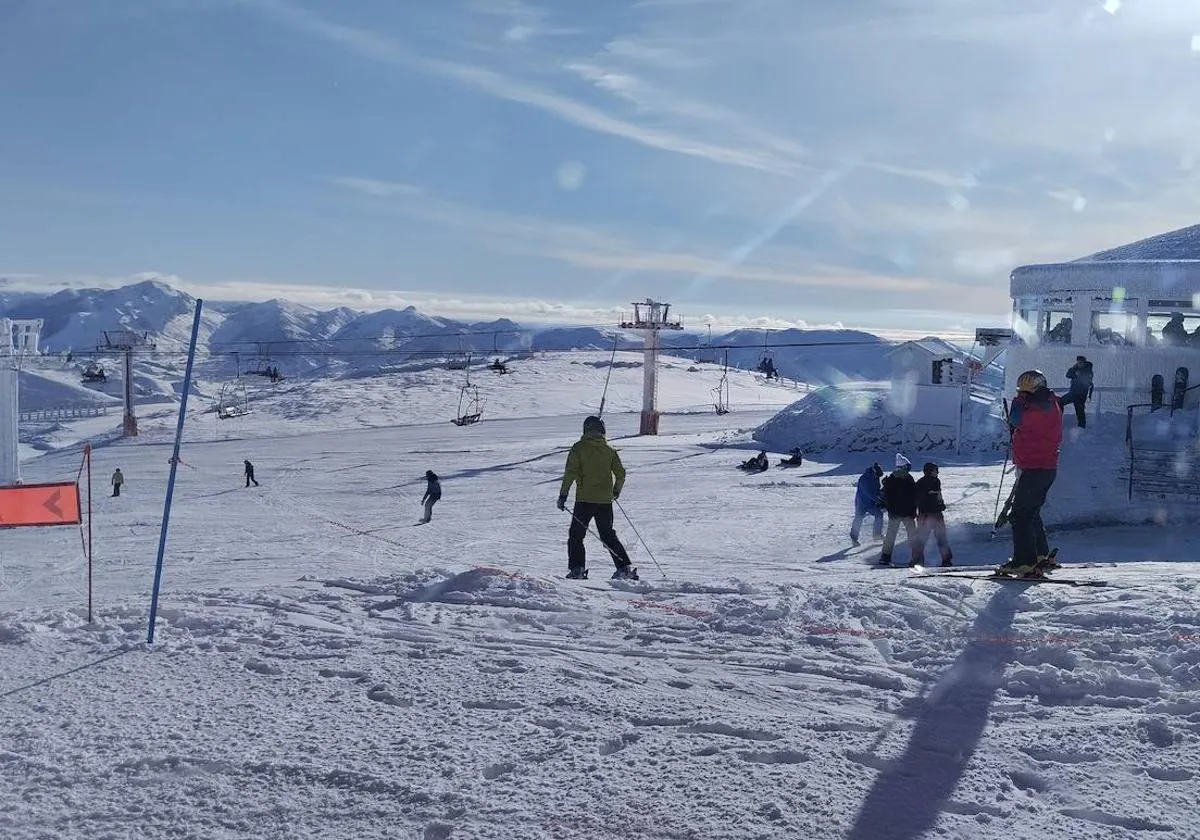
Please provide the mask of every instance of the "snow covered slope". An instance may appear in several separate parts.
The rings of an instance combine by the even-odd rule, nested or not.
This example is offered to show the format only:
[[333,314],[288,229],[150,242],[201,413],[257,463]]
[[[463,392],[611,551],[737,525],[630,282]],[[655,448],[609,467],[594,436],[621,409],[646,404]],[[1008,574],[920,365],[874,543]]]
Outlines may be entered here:
[[[745,432],[771,414],[671,416],[664,436],[637,438],[635,414],[609,415],[610,436],[630,470],[616,525],[645,577],[640,583],[609,585],[603,551],[588,537],[592,582],[563,581],[566,515],[553,508],[566,447],[578,437],[580,416],[493,421],[459,430],[442,421],[401,428],[332,430],[303,436],[213,441],[192,425],[180,468],[156,642],[143,644],[169,450],[158,436],[96,449],[96,475],[120,465],[129,480],[121,499],[97,498],[96,621],[86,624],[79,536],[71,529],[6,532],[0,557],[0,684],[6,735],[0,750],[0,834],[13,840],[48,837],[361,838],[829,838],[833,840],[1190,837],[1200,834],[1194,801],[1200,746],[1200,578],[1188,529],[1130,527],[1056,533],[1067,576],[1105,580],[1106,589],[1001,584],[872,568],[873,547],[851,548],[845,535],[856,475],[870,455],[745,476],[732,468],[750,445]],[[998,462],[943,470],[956,554],[961,563],[1000,562],[1006,547],[969,524],[990,516]],[[61,451],[26,464],[31,480],[73,477],[79,452]],[[426,468],[440,473],[445,492],[430,524],[413,529]],[[254,459],[262,487],[242,488],[241,461]]]

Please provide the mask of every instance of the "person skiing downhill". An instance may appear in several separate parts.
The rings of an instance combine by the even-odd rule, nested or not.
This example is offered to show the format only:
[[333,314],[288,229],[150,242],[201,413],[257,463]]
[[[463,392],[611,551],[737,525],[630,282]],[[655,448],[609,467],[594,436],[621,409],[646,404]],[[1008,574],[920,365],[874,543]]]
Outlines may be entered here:
[[873,516],[873,539],[878,542],[883,539],[883,523],[882,494],[880,481],[884,473],[880,464],[875,463],[857,479],[855,499],[855,512],[850,531],[851,542],[855,546],[859,545],[859,536],[864,518],[868,515]]
[[252,482],[256,488],[259,484],[255,477],[255,469],[253,464],[248,460],[244,460],[244,467],[245,487],[249,488]]
[[424,506],[424,515],[420,522],[422,524],[430,522],[432,517],[432,510],[435,503],[441,498],[442,493],[439,477],[431,470],[427,470],[425,476],[427,483],[426,490],[422,498],[422,503]]
[[557,503],[558,510],[565,510],[570,488],[575,485],[575,500],[568,535],[568,579],[584,579],[587,575],[584,539],[590,522],[595,519],[599,537],[611,555],[616,568],[613,579],[638,579],[638,575],[614,529],[613,503],[618,499],[626,478],[626,473],[618,453],[605,441],[606,428],[601,417],[590,416],[584,420],[582,437],[572,446],[567,458]]
[[1056,478],[1059,450],[1063,437],[1063,414],[1058,398],[1048,387],[1045,375],[1040,370],[1028,370],[1018,376],[1017,393],[1010,407],[1009,424],[1012,431],[1012,459],[1018,475],[1013,491],[1010,518],[1013,542],[1013,557],[997,569],[998,573],[1008,575],[1039,575],[1059,566],[1051,556],[1040,511]]
[[941,565],[945,567],[952,566],[952,553],[948,540],[944,516],[946,505],[943,498],[937,463],[927,462],[923,467],[923,476],[916,481],[918,518],[916,547],[914,553],[914,559],[919,565],[923,565],[924,551],[930,536],[934,536],[941,558]]
[[891,557],[900,526],[904,526],[911,553],[910,566],[918,565],[919,552],[916,543],[916,534],[917,494],[915,482],[911,474],[911,464],[905,456],[898,453],[895,459],[895,468],[882,482],[883,503],[888,513],[888,523],[879,560],[880,565],[891,565]]

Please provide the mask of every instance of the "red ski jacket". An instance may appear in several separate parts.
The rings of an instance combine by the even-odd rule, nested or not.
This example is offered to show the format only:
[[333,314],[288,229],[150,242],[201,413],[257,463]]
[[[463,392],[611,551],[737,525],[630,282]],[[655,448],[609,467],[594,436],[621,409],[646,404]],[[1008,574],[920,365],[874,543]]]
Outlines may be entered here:
[[1057,469],[1059,449],[1063,438],[1062,428],[1063,418],[1061,406],[1055,394],[1048,387],[1032,393],[1021,393],[1014,399],[1010,408],[1009,421],[1013,429],[1012,460],[1018,469]]

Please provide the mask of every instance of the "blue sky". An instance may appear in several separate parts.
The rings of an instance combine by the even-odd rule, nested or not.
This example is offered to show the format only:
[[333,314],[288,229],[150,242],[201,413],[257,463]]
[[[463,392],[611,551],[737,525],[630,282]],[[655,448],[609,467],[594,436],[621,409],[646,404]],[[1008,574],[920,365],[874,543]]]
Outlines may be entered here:
[[0,7],[0,273],[28,286],[118,282],[152,272],[208,297],[263,299],[277,295],[312,304],[370,307],[411,303],[436,314],[597,323],[646,295],[668,300],[690,323],[710,314],[726,324],[840,323],[875,328],[951,331],[1006,322],[1008,271],[1016,264],[1069,258],[1198,221],[1200,141],[1200,4],[1190,0],[838,0],[546,0],[11,0]]

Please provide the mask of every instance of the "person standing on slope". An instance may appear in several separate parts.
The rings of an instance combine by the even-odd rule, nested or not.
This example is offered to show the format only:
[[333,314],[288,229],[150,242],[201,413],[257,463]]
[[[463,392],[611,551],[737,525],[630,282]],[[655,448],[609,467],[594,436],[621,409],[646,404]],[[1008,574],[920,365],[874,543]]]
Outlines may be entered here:
[[1085,403],[1091,398],[1094,388],[1094,374],[1093,365],[1084,355],[1078,355],[1074,365],[1066,371],[1066,377],[1071,382],[1066,396],[1060,400],[1060,406],[1065,407],[1068,403],[1074,406],[1077,428],[1086,428],[1086,420]]
[[1051,558],[1040,510],[1056,477],[1059,450],[1063,436],[1063,414],[1058,398],[1048,387],[1046,378],[1040,370],[1028,370],[1019,375],[1017,393],[1009,409],[1009,424],[1012,431],[1012,460],[1019,473],[1014,486],[1010,518],[1013,542],[1013,557],[999,568],[999,573],[1022,575],[1043,573],[1059,566]]
[[599,537],[611,555],[616,568],[612,579],[638,579],[638,575],[614,529],[613,503],[618,499],[625,481],[626,473],[618,453],[605,440],[606,429],[601,417],[590,416],[584,420],[582,437],[572,447],[568,455],[557,503],[558,509],[565,510],[571,486],[576,485],[575,500],[568,536],[568,579],[583,579],[587,576],[584,540],[590,522],[595,519]]
[[253,483],[256,488],[259,484],[256,479],[254,466],[248,459],[244,461],[244,467],[245,487],[248,488]]
[[911,553],[910,566],[918,565],[919,552],[916,543],[916,534],[917,494],[915,482],[911,474],[911,464],[906,457],[898,453],[895,459],[895,470],[882,480],[883,503],[888,513],[888,523],[879,560],[879,565],[891,565],[891,557],[900,526],[904,526]]
[[111,483],[113,487],[112,497],[120,497],[121,489],[124,483],[124,476],[119,467],[114,472],[111,479]]
[[868,515],[873,516],[873,539],[880,542],[883,537],[883,512],[881,506],[882,493],[880,481],[883,475],[883,469],[880,464],[875,463],[857,479],[855,499],[855,512],[850,531],[850,536],[853,546],[859,546],[859,536],[864,518]]
[[917,523],[917,547],[914,553],[914,560],[923,565],[925,547],[931,534],[935,539],[941,558],[941,565],[945,567],[952,566],[952,553],[948,540],[944,516],[946,505],[943,499],[937,463],[929,462],[923,466],[923,476],[916,481],[918,522]]
[[427,486],[421,502],[424,506],[424,515],[420,522],[422,524],[430,522],[432,517],[432,510],[435,503],[441,498],[442,493],[439,477],[431,470],[426,470],[425,477],[427,482]]

